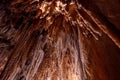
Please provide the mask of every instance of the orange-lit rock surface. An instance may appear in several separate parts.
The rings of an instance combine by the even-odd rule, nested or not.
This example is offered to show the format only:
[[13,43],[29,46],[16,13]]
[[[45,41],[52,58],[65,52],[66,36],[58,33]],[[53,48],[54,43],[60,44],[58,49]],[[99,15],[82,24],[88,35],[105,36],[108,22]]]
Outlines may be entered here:
[[120,80],[120,22],[120,1],[118,0],[110,1],[112,0],[25,0],[1,0],[0,3],[0,80]]

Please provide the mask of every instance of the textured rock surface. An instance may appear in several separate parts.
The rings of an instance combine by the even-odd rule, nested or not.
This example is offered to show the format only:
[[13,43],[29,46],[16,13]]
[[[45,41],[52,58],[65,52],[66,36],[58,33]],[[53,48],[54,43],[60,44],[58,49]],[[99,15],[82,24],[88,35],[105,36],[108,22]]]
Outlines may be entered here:
[[26,0],[28,1],[22,0],[1,0],[0,3],[0,80],[120,80],[119,73],[120,75],[120,23],[120,9],[119,4],[120,4],[119,0],[109,1],[111,0]]

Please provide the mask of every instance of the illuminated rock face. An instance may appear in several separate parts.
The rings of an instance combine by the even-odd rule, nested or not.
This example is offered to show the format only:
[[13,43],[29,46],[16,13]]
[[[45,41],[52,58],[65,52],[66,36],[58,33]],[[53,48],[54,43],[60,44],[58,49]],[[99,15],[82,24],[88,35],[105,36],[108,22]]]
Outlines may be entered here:
[[[119,15],[119,1],[115,0],[113,4],[108,0],[107,1],[101,0],[100,1],[94,0],[51,0],[44,0],[46,1],[40,0],[29,0],[25,1],[21,0],[15,0],[11,1],[5,0],[1,0],[0,3],[0,80],[120,80],[119,73],[120,75],[120,34],[119,19],[118,21]],[[111,5],[115,6],[115,13],[109,11],[112,10]],[[102,3],[106,4],[108,1],[109,3],[106,8]],[[109,8],[108,11],[110,15],[107,14],[107,8]],[[116,13],[118,15],[112,15]]]

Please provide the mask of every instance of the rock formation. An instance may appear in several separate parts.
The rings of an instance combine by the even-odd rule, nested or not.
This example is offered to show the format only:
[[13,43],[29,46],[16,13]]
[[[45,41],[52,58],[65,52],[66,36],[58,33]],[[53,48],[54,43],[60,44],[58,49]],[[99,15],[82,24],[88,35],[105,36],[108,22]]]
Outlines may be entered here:
[[120,1],[118,0],[110,1],[112,0],[0,0],[0,80],[120,80],[120,22]]

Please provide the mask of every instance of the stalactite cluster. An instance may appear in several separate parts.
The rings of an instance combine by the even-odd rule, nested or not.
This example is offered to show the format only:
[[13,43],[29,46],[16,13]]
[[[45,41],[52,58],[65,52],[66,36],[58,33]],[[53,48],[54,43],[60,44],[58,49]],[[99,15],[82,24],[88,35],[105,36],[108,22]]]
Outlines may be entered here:
[[[112,19],[113,17],[112,12],[111,14],[112,18],[105,13],[105,8],[102,12],[101,2],[105,3],[105,0],[97,0],[99,1],[93,0],[25,0],[1,0],[0,3],[0,80],[119,80],[120,69],[120,30],[119,23],[118,19]],[[119,10],[118,6],[117,6],[115,10]],[[116,3],[118,5],[117,0],[114,4]],[[118,20],[116,22],[112,20]],[[108,2],[112,5],[109,1]]]

